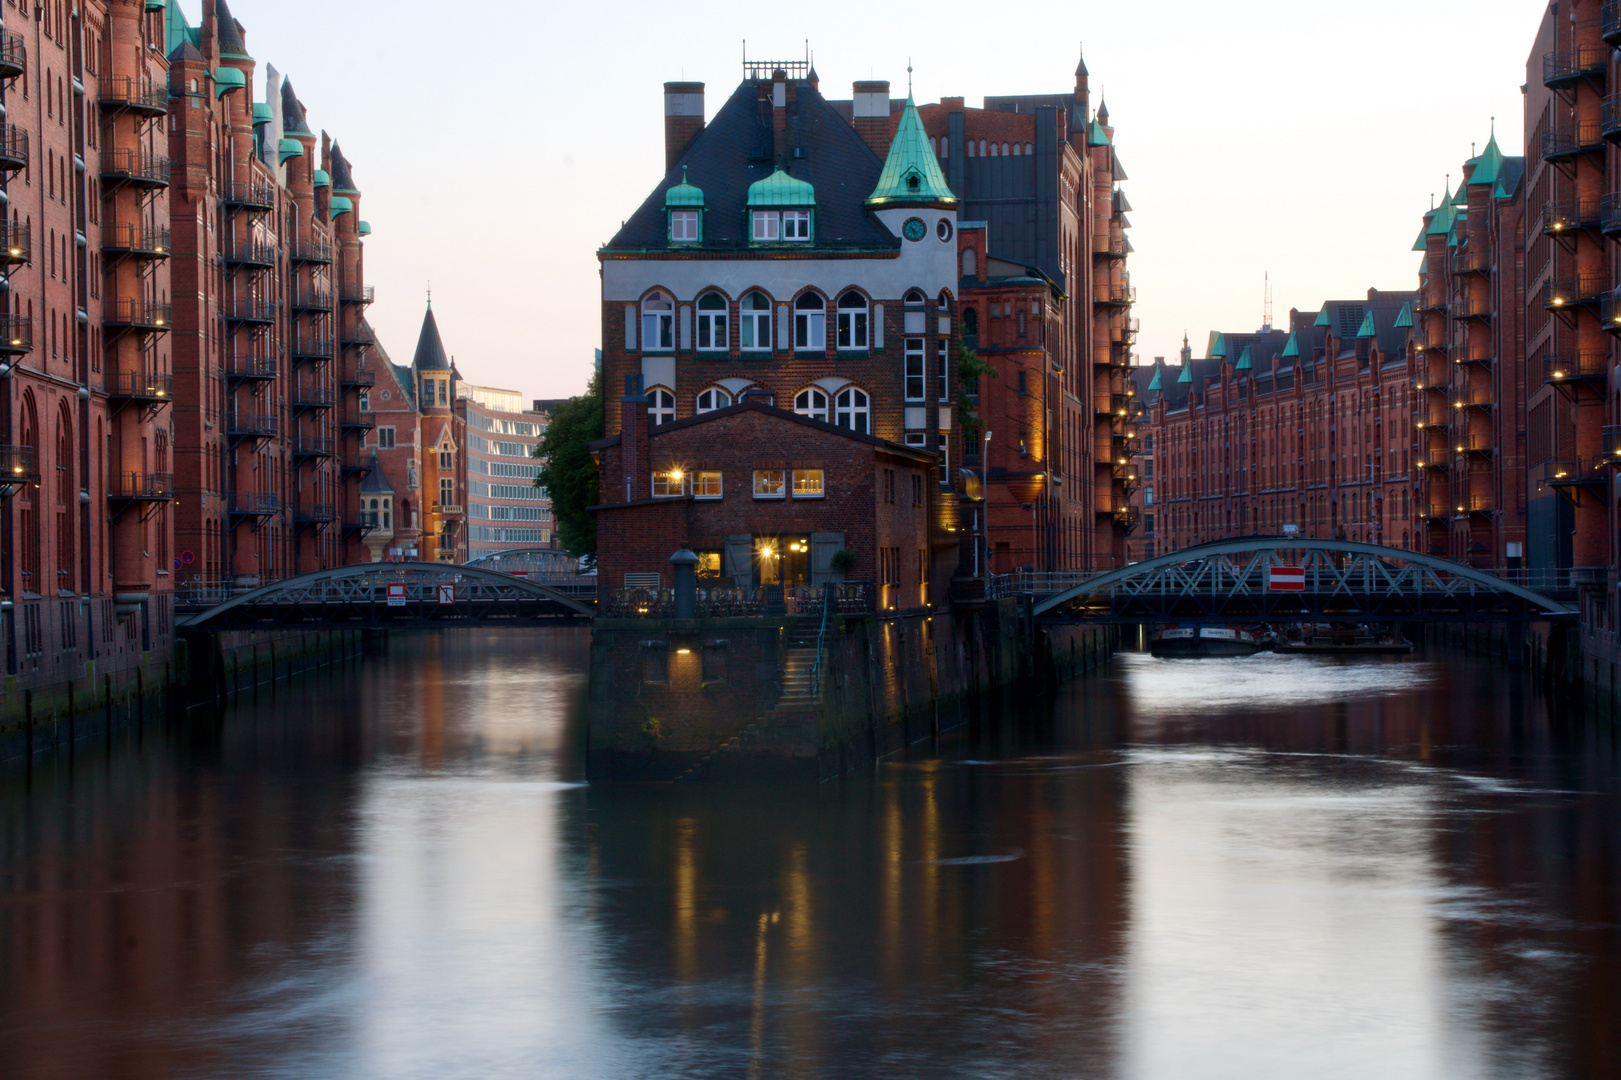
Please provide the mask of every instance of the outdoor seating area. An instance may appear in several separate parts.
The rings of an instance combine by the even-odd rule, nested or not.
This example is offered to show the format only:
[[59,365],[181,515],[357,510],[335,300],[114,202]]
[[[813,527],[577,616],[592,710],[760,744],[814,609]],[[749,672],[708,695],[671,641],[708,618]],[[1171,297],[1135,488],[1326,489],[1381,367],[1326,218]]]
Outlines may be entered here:
[[[872,582],[856,581],[814,586],[699,587],[697,591],[696,618],[711,618],[820,614],[825,603],[832,614],[865,614],[876,610],[876,590]],[[672,588],[626,588],[618,590],[607,590],[603,598],[603,615],[612,618],[674,618],[675,594]]]

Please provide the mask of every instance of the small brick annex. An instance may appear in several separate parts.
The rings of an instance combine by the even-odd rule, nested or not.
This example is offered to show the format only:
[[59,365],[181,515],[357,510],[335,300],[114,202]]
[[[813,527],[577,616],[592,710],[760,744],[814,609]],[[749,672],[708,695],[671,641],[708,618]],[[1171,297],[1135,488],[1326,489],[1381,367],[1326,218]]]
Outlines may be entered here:
[[[751,396],[731,407],[648,428],[645,397],[633,390],[620,400],[624,433],[591,444],[600,470],[602,503],[592,508],[598,519],[598,575],[605,589],[641,583],[671,586],[670,555],[686,546],[701,556],[700,574],[718,585],[752,588],[779,573],[777,565],[762,571],[765,559],[779,560],[783,583],[816,585],[840,577],[829,562],[834,551],[848,548],[856,560],[844,578],[877,582],[881,607],[906,610],[942,601],[958,560],[958,538],[946,532],[931,546],[931,520],[943,495],[932,479],[938,462],[934,455],[782,410]],[[795,495],[794,471],[820,471],[820,496]],[[783,489],[779,495],[756,495],[755,471],[782,473]],[[696,477],[719,472],[719,495],[704,495]],[[655,475],[679,494],[653,496]]]

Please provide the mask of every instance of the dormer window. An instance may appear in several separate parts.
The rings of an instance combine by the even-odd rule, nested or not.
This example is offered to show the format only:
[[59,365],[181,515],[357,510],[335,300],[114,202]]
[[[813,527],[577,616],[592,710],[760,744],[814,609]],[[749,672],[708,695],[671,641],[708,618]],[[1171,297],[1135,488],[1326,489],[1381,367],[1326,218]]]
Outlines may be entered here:
[[687,169],[683,167],[682,181],[667,190],[665,197],[665,206],[668,223],[668,235],[671,243],[684,244],[699,243],[702,238],[702,212],[704,205],[703,191],[687,182]]
[[761,211],[757,210],[752,213],[753,222],[752,239],[756,242],[773,242],[778,239],[780,226],[780,213],[776,211]]
[[782,225],[781,236],[784,241],[808,241],[810,237],[811,212],[807,210],[785,210],[782,215]]
[[750,185],[747,203],[750,216],[750,236],[753,243],[806,243],[812,240],[815,193],[813,186],[778,169],[768,177]]

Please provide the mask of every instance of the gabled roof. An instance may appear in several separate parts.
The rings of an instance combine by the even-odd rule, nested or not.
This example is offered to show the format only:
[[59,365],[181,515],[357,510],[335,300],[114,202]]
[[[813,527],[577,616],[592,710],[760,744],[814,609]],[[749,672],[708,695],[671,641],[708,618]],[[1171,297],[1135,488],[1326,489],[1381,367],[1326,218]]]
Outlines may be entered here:
[[1298,358],[1300,354],[1300,350],[1298,340],[1298,332],[1292,330],[1288,340],[1280,354],[1281,357],[1291,359]]
[[1393,324],[1397,328],[1412,328],[1414,324],[1413,312],[1411,303],[1404,303]]
[[1496,184],[1504,159],[1495,139],[1494,129],[1486,148],[1476,160],[1476,166],[1469,178],[1469,184]]
[[1317,327],[1328,327],[1331,325],[1329,315],[1328,306],[1325,304],[1318,314],[1316,319],[1313,325]]
[[1224,335],[1220,332],[1212,331],[1207,349],[1207,356],[1211,358],[1226,358],[1227,352]]
[[[746,250],[750,247],[747,204],[749,186],[775,172],[771,127],[760,122],[757,82],[745,80],[694,139],[693,143],[604,248],[604,252],[682,249],[691,251]],[[805,154],[792,160],[793,178],[813,185],[816,198],[816,220],[810,249],[894,250],[901,242],[866,209],[863,201],[875,188],[884,165],[844,118],[806,81],[795,84],[795,105],[787,114],[787,142]],[[702,242],[673,245],[669,239],[664,200],[667,190],[682,182],[684,166],[688,183],[703,189],[706,210]]]
[[425,313],[411,367],[415,372],[430,371],[450,371],[450,365],[440,335],[435,318],[430,305]]
[[1147,389],[1153,391],[1159,391],[1162,389],[1161,374],[1161,366],[1156,362],[1153,368],[1153,375],[1151,380],[1148,385]]
[[1192,377],[1192,362],[1182,364],[1182,369],[1177,382],[1179,384],[1191,384],[1193,380]]
[[934,202],[955,204],[957,200],[947,184],[913,101],[908,97],[877,183],[865,202],[870,206],[893,202]]
[[1246,345],[1244,348],[1236,365],[1236,370],[1246,371],[1253,369],[1253,363],[1252,350],[1251,346]]
[[[165,52],[170,58],[203,59],[200,50],[200,31],[196,28],[192,27],[181,9],[177,0],[168,0],[165,15],[165,27],[166,31]],[[195,57],[184,52],[176,58],[176,50],[182,50],[185,46],[197,52]]]
[[365,477],[360,486],[360,492],[365,493],[385,493],[392,494],[393,490],[383,473],[382,469],[378,467],[376,451],[374,447],[371,455],[370,470]]

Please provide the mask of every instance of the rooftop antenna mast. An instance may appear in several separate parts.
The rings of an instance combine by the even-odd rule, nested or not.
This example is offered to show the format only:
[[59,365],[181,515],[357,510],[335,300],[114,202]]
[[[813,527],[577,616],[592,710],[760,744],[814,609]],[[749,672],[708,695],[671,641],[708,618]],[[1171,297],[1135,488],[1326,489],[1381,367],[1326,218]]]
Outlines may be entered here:
[[1269,281],[1269,272],[1264,272],[1264,296],[1262,333],[1270,332],[1273,327],[1274,318],[1272,293]]

